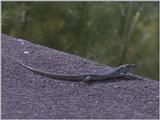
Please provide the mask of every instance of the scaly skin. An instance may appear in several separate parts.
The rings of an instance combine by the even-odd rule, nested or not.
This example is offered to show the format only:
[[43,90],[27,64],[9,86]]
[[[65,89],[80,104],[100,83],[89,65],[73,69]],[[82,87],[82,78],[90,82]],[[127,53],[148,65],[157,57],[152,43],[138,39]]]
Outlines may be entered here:
[[76,74],[71,75],[55,74],[43,71],[40,70],[26,65],[21,62],[17,60],[16,62],[21,65],[35,73],[49,77],[54,79],[63,80],[78,80],[84,82],[88,82],[94,80],[105,80],[111,78],[113,78],[122,77],[126,75],[133,70],[134,67],[135,69],[135,65],[133,64],[125,64],[118,67],[112,70],[107,72],[108,73],[100,74],[88,74],[76,75],[78,74],[74,75]]

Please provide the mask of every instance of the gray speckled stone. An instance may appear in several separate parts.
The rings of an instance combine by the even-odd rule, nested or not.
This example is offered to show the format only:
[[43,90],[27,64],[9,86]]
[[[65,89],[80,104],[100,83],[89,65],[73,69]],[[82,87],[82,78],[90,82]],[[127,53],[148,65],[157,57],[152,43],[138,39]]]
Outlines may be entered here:
[[111,67],[93,62],[77,56],[62,52],[39,45],[31,44],[33,43],[20,39],[18,39],[2,34],[2,103],[2,118],[5,119],[30,119],[49,119],[56,118],[60,119],[64,118],[73,119],[79,118],[80,119],[89,119],[97,118],[95,119],[110,118],[115,119],[117,118],[122,119],[126,118],[127,119],[131,118],[134,119],[159,119],[159,103],[159,94],[158,81],[154,80],[141,76],[137,78],[121,78],[112,80],[97,82],[92,83],[88,85],[80,85],[79,82],[64,81],[51,79],[34,73],[19,65],[15,62],[16,58],[22,61],[26,64],[43,70],[51,72],[64,74],[81,73],[101,73],[106,71],[112,69]]

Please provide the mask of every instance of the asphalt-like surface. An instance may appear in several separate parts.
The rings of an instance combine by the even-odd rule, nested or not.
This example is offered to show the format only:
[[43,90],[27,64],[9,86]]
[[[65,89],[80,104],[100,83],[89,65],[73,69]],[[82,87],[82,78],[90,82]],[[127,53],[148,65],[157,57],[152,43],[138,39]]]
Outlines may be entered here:
[[56,118],[60,119],[64,118],[73,119],[79,118],[80,119],[91,119],[95,118],[97,119],[108,118],[117,119],[115,118],[124,119],[124,118],[128,119],[132,118],[133,119],[159,119],[159,92],[158,94],[159,88],[158,81],[147,78],[142,76],[135,78],[122,78],[98,82],[94,82],[88,85],[83,85],[76,82],[56,80],[40,75],[34,73],[16,63],[15,60],[19,59],[24,63],[31,66],[48,72],[66,74],[99,73],[105,72],[113,68],[107,66],[90,61],[77,56],[62,52],[42,46],[33,44],[27,41],[20,39],[18,39],[2,34],[2,100],[2,119],[29,119],[49,119]]

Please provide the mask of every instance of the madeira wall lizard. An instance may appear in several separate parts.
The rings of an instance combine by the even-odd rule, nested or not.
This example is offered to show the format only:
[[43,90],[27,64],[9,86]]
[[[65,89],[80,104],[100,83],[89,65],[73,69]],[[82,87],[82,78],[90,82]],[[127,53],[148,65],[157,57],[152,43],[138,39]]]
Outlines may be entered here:
[[27,65],[26,65],[18,60],[16,60],[17,63],[21,65],[35,73],[49,77],[54,79],[63,80],[78,80],[83,82],[87,82],[95,80],[105,80],[111,78],[116,78],[125,76],[129,75],[129,74],[133,69],[134,67],[135,69],[135,64],[125,64],[113,69],[114,70],[107,71],[106,73],[100,74],[79,74],[81,75],[74,74],[66,75],[60,74],[56,74],[47,72],[31,67]]

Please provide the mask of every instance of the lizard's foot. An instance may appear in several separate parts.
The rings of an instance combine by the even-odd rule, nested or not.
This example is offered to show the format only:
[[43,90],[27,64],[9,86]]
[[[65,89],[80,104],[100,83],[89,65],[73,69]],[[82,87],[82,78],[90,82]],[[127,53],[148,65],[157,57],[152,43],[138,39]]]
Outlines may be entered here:
[[88,76],[80,82],[84,83],[88,83],[91,79],[91,76]]
[[80,82],[80,83],[84,85],[88,85],[89,81],[91,80],[91,76],[87,76],[85,79]]

